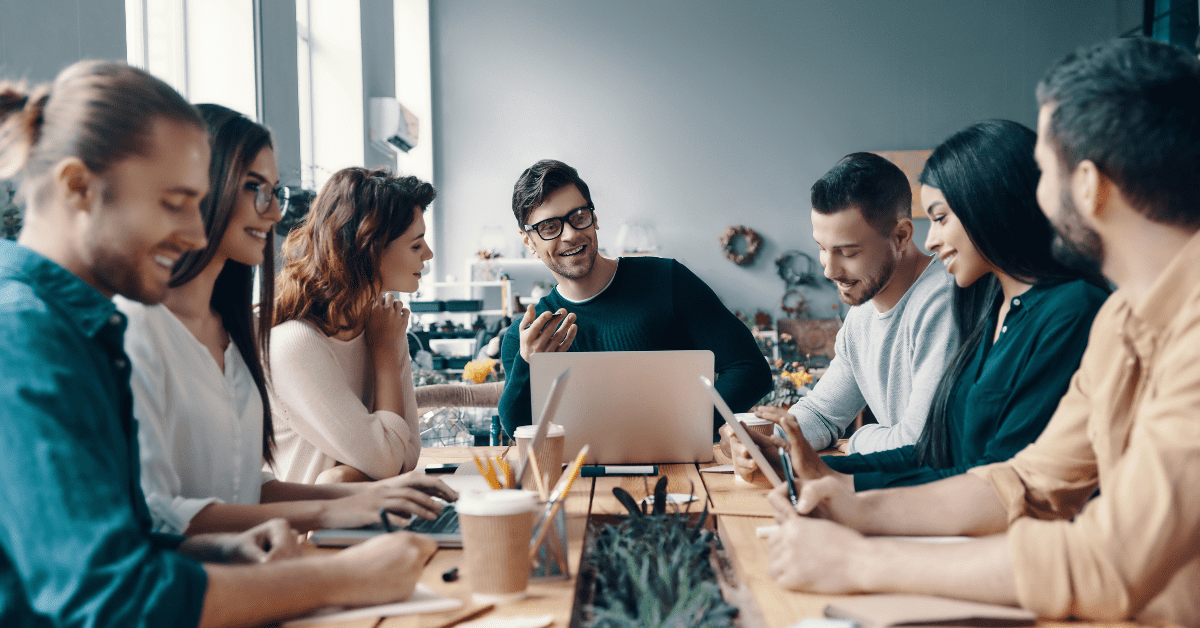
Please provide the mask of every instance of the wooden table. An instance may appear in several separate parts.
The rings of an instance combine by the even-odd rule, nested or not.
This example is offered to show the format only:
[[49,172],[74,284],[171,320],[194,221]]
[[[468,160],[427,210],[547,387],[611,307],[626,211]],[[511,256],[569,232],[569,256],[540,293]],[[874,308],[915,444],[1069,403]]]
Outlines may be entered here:
[[[845,596],[796,593],[780,588],[767,574],[767,541],[756,537],[756,528],[775,524],[764,496],[768,489],[734,479],[730,474],[700,473],[697,469],[712,465],[660,465],[660,474],[668,477],[668,493],[692,493],[707,501],[721,539],[739,581],[731,602],[740,608],[739,624],[744,627],[788,628],[805,617],[822,617],[824,606]],[[656,478],[635,477],[580,478],[574,483],[564,506],[567,517],[569,566],[573,577],[578,572],[588,514],[626,514],[611,489],[620,486],[638,500],[652,491]],[[461,550],[440,549],[423,572],[420,582],[439,594],[464,600],[464,608],[444,613],[322,624],[326,628],[432,628],[479,606],[472,602],[465,572],[453,583],[442,582],[441,573],[464,564]],[[553,615],[555,628],[569,627],[576,580],[531,581],[526,600],[497,607],[487,618]],[[506,448],[476,448],[448,447],[423,449],[419,465],[437,462],[471,462],[471,451],[498,456]],[[1089,624],[1042,621],[1037,628],[1080,628]],[[1138,626],[1133,623],[1105,623],[1105,627]],[[701,501],[690,505],[693,512],[703,508]],[[719,453],[714,464],[729,460]],[[515,457],[514,447],[508,457]]]

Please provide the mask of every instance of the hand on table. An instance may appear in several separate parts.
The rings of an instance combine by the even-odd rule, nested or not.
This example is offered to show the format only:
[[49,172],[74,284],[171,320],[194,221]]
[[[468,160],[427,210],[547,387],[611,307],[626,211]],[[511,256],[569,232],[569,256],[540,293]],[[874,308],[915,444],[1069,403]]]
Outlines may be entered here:
[[[730,426],[726,424],[721,426],[720,430],[722,449],[727,450],[731,458],[735,474],[740,478],[749,482],[765,482],[765,477],[759,472],[757,463],[750,455],[746,447],[738,438]],[[778,448],[788,445],[784,440],[774,436],[766,436],[747,429],[748,433],[777,472],[782,478],[782,465],[778,453]]]
[[436,542],[428,536],[406,532],[396,532],[389,534],[383,534],[339,552],[329,559],[344,568],[346,573],[360,582],[359,586],[342,588],[346,599],[335,600],[340,605],[372,605],[404,600],[410,597],[423,570],[438,548]]
[[202,562],[223,563],[263,563],[298,557],[301,554],[297,540],[298,534],[284,518],[274,518],[257,525],[242,533],[225,533],[203,534],[188,538],[177,548],[180,553]]
[[573,342],[578,329],[575,323],[576,315],[561,309],[553,313],[547,311],[537,316],[535,306],[530,305],[519,323],[520,354],[527,363],[534,352],[566,352]]
[[783,500],[788,503],[778,530],[768,538],[769,552],[768,574],[782,587],[793,590],[827,594],[860,593],[864,588],[855,582],[857,557],[866,555],[868,541],[858,532],[831,521],[800,516],[791,506],[784,487]]
[[380,510],[417,516],[432,520],[440,513],[442,506],[434,497],[450,502],[456,501],[459,495],[442,480],[419,472],[413,471],[382,480],[356,485],[357,493],[330,501],[321,521],[321,527],[358,527],[378,522]]

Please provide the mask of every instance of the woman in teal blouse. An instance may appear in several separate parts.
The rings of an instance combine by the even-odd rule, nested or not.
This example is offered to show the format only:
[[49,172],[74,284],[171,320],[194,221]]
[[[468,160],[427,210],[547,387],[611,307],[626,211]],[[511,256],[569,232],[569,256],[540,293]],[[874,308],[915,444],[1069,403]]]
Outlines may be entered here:
[[872,454],[822,458],[833,471],[853,475],[855,490],[919,484],[962,473],[972,467],[1009,459],[1041,434],[1080,363],[1093,319],[1108,294],[1107,285],[1099,276],[1085,276],[1057,262],[1051,252],[1054,235],[1034,196],[1040,172],[1033,158],[1035,132],[1013,121],[995,120],[976,123],[951,136],[932,153],[921,175],[921,202],[931,222],[926,248],[936,253],[956,279],[955,310],[963,343],[940,382],[923,433],[915,445]]

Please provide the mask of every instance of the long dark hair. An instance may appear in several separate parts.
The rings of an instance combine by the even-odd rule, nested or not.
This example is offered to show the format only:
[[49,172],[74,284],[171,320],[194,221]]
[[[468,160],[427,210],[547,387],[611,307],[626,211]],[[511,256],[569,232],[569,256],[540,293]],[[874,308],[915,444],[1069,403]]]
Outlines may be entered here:
[[378,296],[381,283],[379,264],[386,246],[404,233],[438,194],[432,185],[412,176],[397,177],[387,170],[352,167],[334,173],[317,196],[304,222],[290,233],[283,243],[284,265],[278,278],[279,294],[275,309],[274,326],[290,320],[307,320],[328,336],[357,328],[365,322],[371,305]]
[[[231,219],[245,177],[252,163],[263,149],[273,147],[270,130],[235,111],[216,104],[196,105],[208,127],[211,151],[208,194],[200,203],[208,244],[203,250],[186,252],[175,265],[169,285],[175,288],[197,277],[214,257]],[[249,370],[262,398],[263,416],[263,458],[268,464],[273,463],[274,434],[267,389],[269,339],[274,297],[274,246],[273,229],[268,231],[261,271],[259,298],[259,321],[256,325],[253,303],[253,267],[231,260],[226,261],[214,284],[210,305],[221,317],[225,329]]]
[[[921,183],[940,190],[971,241],[982,256],[1003,273],[1027,284],[1054,284],[1081,278],[1107,289],[1107,285],[1100,276],[1086,276],[1063,265],[1051,255],[1053,229],[1035,200],[1039,171],[1033,156],[1036,133],[1029,128],[1009,120],[988,120],[971,125],[949,137],[933,151],[920,176]],[[999,280],[991,273],[965,288],[954,288],[954,315],[962,342],[937,387],[924,429],[915,446],[917,462],[925,467],[945,468],[953,465],[950,447],[950,394],[984,339],[986,328],[1001,292]]]

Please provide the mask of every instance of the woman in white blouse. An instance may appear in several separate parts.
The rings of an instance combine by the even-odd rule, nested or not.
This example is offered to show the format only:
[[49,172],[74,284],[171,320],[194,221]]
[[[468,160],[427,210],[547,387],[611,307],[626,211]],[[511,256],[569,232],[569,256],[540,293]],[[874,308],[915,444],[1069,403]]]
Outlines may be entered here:
[[390,292],[415,292],[425,263],[434,256],[426,242],[423,212],[436,195],[433,186],[414,177],[397,177],[382,169],[348,168],[333,174],[316,198],[305,221],[288,236],[282,248],[286,263],[277,280],[278,292],[270,349],[273,383],[271,402],[277,418],[278,467],[285,480],[299,482],[388,478],[414,468],[421,448],[406,332],[410,313]]
[[[288,202],[286,188],[281,188],[269,130],[240,114],[218,105],[199,105],[209,129],[212,152],[209,175],[210,191],[201,205],[208,243],[204,249],[185,253],[173,267],[170,287],[162,305],[150,306],[117,297],[117,305],[130,319],[124,342],[133,366],[134,415],[138,422],[143,490],[157,531],[188,534],[246,529],[270,518],[285,517],[296,530],[365,525],[378,520],[381,509],[433,517],[439,508],[430,494],[452,500],[457,496],[441,481],[416,473],[376,483],[314,486],[277,481],[264,465],[272,462],[273,429],[264,365],[269,332],[257,327],[252,307],[253,266],[261,265],[264,277],[273,276],[272,232]],[[264,316],[270,320],[274,284],[264,281],[259,292]]]

